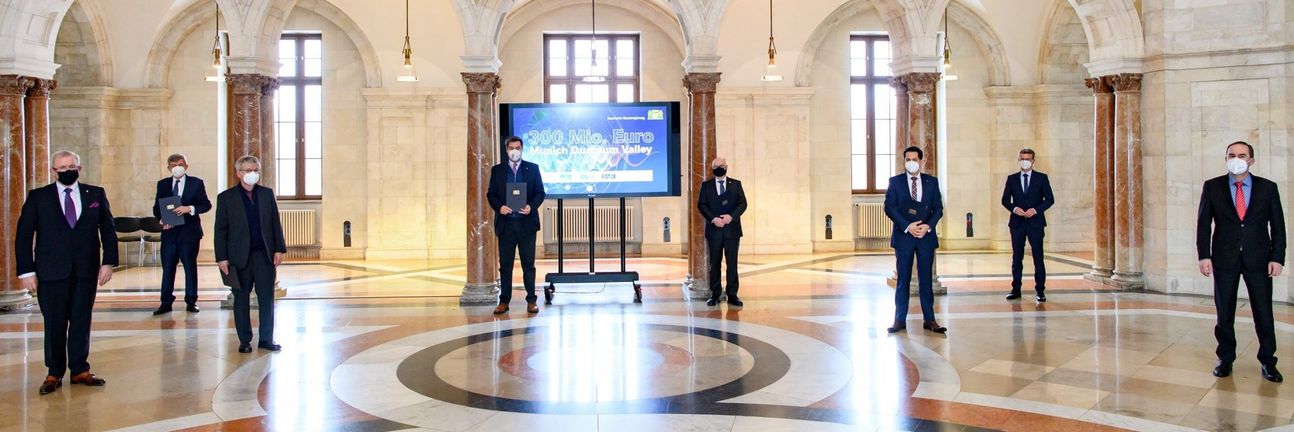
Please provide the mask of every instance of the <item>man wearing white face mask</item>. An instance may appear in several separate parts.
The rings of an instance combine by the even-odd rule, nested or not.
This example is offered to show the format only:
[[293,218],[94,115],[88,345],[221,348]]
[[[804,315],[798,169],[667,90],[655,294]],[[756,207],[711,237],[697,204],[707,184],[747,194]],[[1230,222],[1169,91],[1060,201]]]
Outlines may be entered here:
[[255,290],[258,302],[259,320],[259,348],[277,352],[282,347],[274,341],[274,285],[276,278],[276,269],[282,262],[287,251],[282,225],[274,193],[270,188],[258,185],[260,177],[260,160],[249,154],[238,159],[234,165],[240,183],[218,194],[215,227],[215,258],[222,274],[229,275],[232,270],[238,281],[239,288],[234,290],[234,314],[236,330],[240,342],[239,353],[250,353],[252,336],[250,317],[250,293]]
[[1272,278],[1281,274],[1285,260],[1286,233],[1278,187],[1275,182],[1250,174],[1249,169],[1255,164],[1253,147],[1241,140],[1227,146],[1226,163],[1228,174],[1204,182],[1197,222],[1197,251],[1202,275],[1213,277],[1214,297],[1218,320],[1214,330],[1218,345],[1217,349],[1218,363],[1212,373],[1219,378],[1231,375],[1237,347],[1234,330],[1236,302],[1240,279],[1244,278],[1259,344],[1257,355],[1264,379],[1279,383],[1284,379],[1275,366],[1277,361],[1272,299]]
[[[492,167],[486,199],[495,212],[494,229],[498,241],[500,268],[500,292],[499,303],[492,313],[503,314],[509,311],[512,294],[512,280],[514,260],[519,256],[523,272],[523,283],[526,291],[527,313],[539,313],[535,284],[536,271],[535,264],[536,236],[541,227],[538,209],[546,198],[541,172],[537,164],[521,160],[523,144],[522,138],[514,136],[506,139],[505,143],[508,160]],[[516,193],[513,203],[517,208],[509,207],[509,192]],[[524,198],[524,202],[515,202],[516,198]]]
[[914,254],[917,268],[919,295],[924,320],[923,329],[938,333],[945,333],[947,329],[935,322],[933,294],[933,267],[935,252],[939,245],[934,229],[943,215],[942,199],[937,179],[933,176],[922,173],[924,152],[918,147],[912,146],[904,150],[905,172],[890,178],[884,203],[886,214],[894,222],[891,239],[891,246],[896,252],[897,280],[895,298],[896,310],[894,324],[886,330],[891,334],[905,330],[910,297],[910,286]]
[[[154,217],[161,219],[163,210],[184,216],[184,224],[177,226],[163,225],[160,254],[162,263],[161,304],[152,314],[159,315],[171,312],[174,295],[174,286],[177,264],[182,263],[185,271],[185,296],[186,310],[191,313],[199,312],[197,305],[198,296],[197,257],[203,232],[199,215],[210,211],[212,205],[208,198],[203,181],[199,178],[187,175],[187,160],[183,154],[174,154],[168,157],[167,163],[171,176],[160,180],[157,185],[155,203],[153,207]],[[160,200],[169,197],[180,197],[180,205],[170,209],[161,209]]]
[[1035,152],[1031,149],[1026,148],[1019,152],[1018,161],[1021,171],[1008,177],[1000,203],[1011,213],[1008,225],[1010,230],[1013,254],[1012,259],[1012,279],[1011,292],[1005,297],[1009,300],[1019,299],[1021,295],[1024,244],[1026,240],[1030,243],[1034,267],[1036,302],[1046,302],[1045,289],[1046,273],[1044,261],[1043,246],[1044,230],[1047,224],[1044,213],[1054,204],[1054,197],[1046,174],[1035,171],[1033,167]]

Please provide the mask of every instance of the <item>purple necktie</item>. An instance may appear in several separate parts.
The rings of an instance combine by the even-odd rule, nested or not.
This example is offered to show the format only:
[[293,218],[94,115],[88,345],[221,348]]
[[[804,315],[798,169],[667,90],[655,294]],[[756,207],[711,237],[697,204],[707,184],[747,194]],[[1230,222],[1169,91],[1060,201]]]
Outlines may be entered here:
[[64,211],[65,217],[69,226],[74,228],[77,220],[76,209],[73,200],[71,196],[72,188],[64,188],[65,195],[64,202]]

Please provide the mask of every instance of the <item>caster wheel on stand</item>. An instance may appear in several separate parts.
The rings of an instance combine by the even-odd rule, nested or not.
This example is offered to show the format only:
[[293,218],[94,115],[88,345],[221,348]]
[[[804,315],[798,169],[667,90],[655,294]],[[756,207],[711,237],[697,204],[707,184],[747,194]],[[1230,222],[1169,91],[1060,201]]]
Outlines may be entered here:
[[553,299],[555,295],[555,285],[550,284],[545,287],[544,291],[545,303],[547,305],[551,305]]
[[642,291],[641,287],[638,283],[634,283],[634,303],[642,303]]

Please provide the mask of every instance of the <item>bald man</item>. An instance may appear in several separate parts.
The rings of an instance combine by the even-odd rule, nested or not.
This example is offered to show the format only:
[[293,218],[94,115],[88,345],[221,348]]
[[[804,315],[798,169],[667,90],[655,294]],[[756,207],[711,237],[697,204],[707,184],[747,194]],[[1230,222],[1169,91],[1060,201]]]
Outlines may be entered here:
[[698,197],[697,208],[706,221],[705,233],[709,254],[709,281],[711,296],[707,302],[707,306],[715,306],[721,301],[720,266],[721,256],[726,262],[727,292],[727,301],[732,306],[740,307],[744,304],[737,295],[739,286],[737,266],[737,257],[742,230],[740,218],[747,208],[746,198],[740,182],[727,176],[728,164],[723,158],[715,158],[711,165],[714,178],[700,184]]

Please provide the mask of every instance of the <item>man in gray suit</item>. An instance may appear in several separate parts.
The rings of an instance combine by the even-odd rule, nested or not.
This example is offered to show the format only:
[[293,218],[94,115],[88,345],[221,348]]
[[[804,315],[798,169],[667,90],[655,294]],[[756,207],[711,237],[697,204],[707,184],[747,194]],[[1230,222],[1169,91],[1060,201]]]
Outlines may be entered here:
[[234,313],[236,329],[240,342],[239,353],[251,353],[250,293],[254,288],[258,300],[260,337],[258,347],[276,352],[282,348],[273,340],[274,314],[274,285],[276,278],[276,269],[282,262],[287,250],[274,192],[270,188],[257,185],[260,178],[260,160],[250,155],[239,158],[235,164],[239,184],[218,194],[215,227],[215,255],[220,271],[225,275],[235,274],[239,287],[234,290]]

